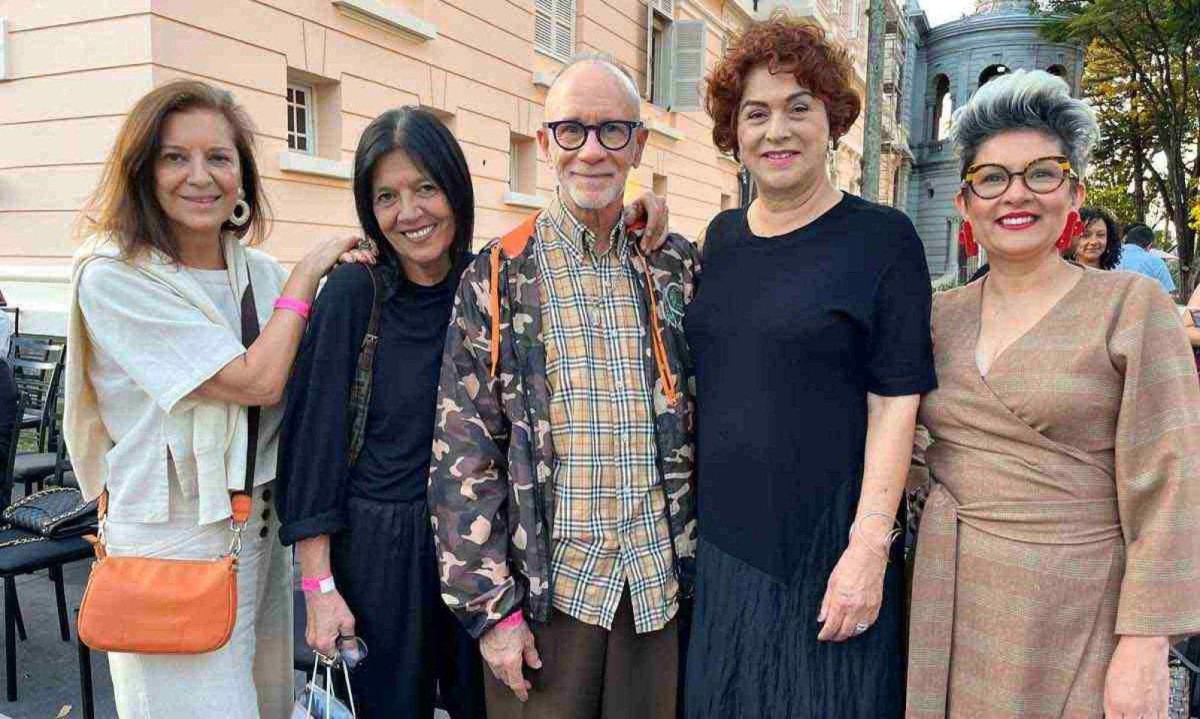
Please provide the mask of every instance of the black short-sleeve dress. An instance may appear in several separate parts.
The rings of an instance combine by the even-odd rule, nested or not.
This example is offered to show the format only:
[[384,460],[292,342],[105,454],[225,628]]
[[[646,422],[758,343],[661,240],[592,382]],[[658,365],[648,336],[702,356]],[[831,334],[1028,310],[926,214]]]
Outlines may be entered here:
[[828,577],[845,548],[861,486],[867,425],[867,394],[898,396],[922,393],[935,388],[930,331],[931,288],[923,248],[911,222],[901,212],[848,195],[806,227],[775,237],[757,237],[750,231],[744,208],[722,212],[706,230],[703,280],[684,322],[695,361],[698,409],[698,518],[697,599],[687,662],[685,709],[688,717],[819,717],[823,718],[902,717],[904,705],[902,542],[893,546],[879,619],[867,633],[841,644],[817,642],[817,617]]

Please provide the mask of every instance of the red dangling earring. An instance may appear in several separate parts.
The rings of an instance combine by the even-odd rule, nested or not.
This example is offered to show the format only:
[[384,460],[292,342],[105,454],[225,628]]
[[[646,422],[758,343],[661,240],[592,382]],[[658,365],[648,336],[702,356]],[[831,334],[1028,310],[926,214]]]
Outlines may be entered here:
[[1068,214],[1065,226],[1056,243],[1057,249],[1061,252],[1067,251],[1072,245],[1074,239],[1083,234],[1083,224],[1080,219],[1079,213],[1075,210],[1071,210]]
[[963,248],[967,258],[978,256],[978,246],[974,239],[973,233],[973,229],[969,221],[963,223],[958,234],[958,239],[959,243]]

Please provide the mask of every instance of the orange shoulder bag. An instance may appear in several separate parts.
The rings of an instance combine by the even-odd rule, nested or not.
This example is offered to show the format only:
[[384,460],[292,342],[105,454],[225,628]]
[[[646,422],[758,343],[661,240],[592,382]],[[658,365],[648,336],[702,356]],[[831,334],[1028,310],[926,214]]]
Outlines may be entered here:
[[[150,654],[196,654],[214,651],[228,643],[237,617],[237,564],[244,529],[251,511],[260,409],[248,407],[248,442],[244,490],[232,494],[231,544],[227,554],[211,560],[186,560],[107,555],[104,543],[108,490],[103,491],[98,505],[99,537],[89,537],[97,553],[78,614],[79,639],[93,650]],[[248,285],[241,301],[242,341],[247,348],[258,336],[259,328],[252,287]]]

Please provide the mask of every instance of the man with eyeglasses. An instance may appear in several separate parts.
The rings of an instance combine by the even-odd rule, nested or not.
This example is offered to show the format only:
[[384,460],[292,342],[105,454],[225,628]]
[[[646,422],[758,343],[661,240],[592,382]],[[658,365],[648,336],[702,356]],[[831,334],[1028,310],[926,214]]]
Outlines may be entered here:
[[690,590],[695,544],[693,398],[681,318],[694,293],[699,264],[693,245],[674,234],[654,254],[644,255],[621,214],[628,172],[639,164],[649,135],[639,120],[640,102],[634,82],[609,58],[593,55],[569,61],[548,91],[538,142],[557,175],[557,192],[546,209],[482,252],[463,277],[446,341],[429,492],[445,601],[477,638],[492,675],[486,681],[488,717],[674,718],[679,670],[679,606]]

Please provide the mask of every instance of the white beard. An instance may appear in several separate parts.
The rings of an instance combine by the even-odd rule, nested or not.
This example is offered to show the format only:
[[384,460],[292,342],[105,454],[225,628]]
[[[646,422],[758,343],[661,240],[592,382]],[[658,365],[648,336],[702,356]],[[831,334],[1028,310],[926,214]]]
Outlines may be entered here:
[[614,182],[611,188],[598,195],[577,191],[573,183],[563,180],[560,176],[560,184],[567,192],[574,204],[581,210],[600,210],[608,207],[621,199],[624,190],[623,183]]

